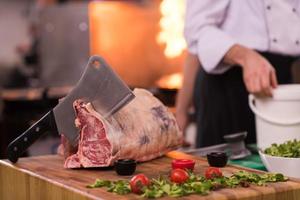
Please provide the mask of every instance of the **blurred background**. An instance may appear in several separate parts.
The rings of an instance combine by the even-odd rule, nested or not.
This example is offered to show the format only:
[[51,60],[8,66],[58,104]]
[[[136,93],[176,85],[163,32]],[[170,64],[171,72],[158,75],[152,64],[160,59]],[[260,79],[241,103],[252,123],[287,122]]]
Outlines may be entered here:
[[[79,79],[90,56],[96,54],[101,55],[131,88],[141,87],[149,90],[174,112],[175,97],[182,84],[182,75],[183,65],[186,54],[186,45],[183,35],[185,0],[104,0],[100,1],[60,0],[0,0],[0,158],[5,158],[7,145],[50,109],[56,105],[59,99],[65,96]],[[55,153],[60,140],[58,135],[45,134],[41,139],[30,148],[26,155],[34,155]],[[187,140],[193,145],[195,130],[194,126],[190,126]],[[294,80],[299,83],[300,75],[298,66],[298,71],[294,68]]]
[[[185,0],[121,0],[117,1],[41,0],[0,0],[0,7],[0,103],[0,157],[4,159],[7,145],[50,109],[56,105],[59,99],[66,95],[79,79],[90,56],[96,54],[101,55],[131,88],[139,87],[146,88],[172,109],[174,109],[175,96],[182,83],[182,71],[186,46],[182,31],[184,18]],[[55,153],[59,140],[57,135],[46,134],[41,140],[33,145],[26,154],[33,155]]]

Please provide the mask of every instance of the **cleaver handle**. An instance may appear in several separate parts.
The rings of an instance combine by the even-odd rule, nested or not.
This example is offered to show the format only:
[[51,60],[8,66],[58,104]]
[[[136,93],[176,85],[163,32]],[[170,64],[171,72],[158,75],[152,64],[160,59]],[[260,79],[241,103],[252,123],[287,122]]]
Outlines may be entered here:
[[31,145],[39,138],[48,131],[57,131],[54,115],[52,110],[46,114],[38,121],[34,124],[22,134],[9,144],[7,151],[8,159],[13,163],[17,163],[18,159],[29,147]]

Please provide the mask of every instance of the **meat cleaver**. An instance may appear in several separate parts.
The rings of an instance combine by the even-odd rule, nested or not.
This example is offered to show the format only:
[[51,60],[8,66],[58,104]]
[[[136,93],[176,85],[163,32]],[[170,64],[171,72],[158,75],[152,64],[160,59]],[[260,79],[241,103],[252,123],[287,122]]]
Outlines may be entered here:
[[56,132],[65,136],[74,147],[78,144],[79,134],[78,130],[75,126],[75,113],[73,109],[73,102],[77,99],[82,99],[86,102],[91,102],[96,111],[100,113],[105,118],[112,115],[129,102],[135,97],[131,90],[128,87],[106,63],[101,57],[92,55],[81,78],[74,88],[56,107],[51,110],[38,121],[22,134],[9,144],[7,151],[9,160],[14,163],[17,162],[18,158],[25,152],[30,145],[34,143],[37,139],[48,131]]

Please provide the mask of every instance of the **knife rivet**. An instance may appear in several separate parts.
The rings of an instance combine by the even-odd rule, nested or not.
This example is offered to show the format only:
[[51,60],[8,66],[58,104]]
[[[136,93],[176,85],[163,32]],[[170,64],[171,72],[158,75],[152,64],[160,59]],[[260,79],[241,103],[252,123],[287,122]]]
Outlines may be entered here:
[[94,68],[99,69],[101,65],[99,61],[93,61],[93,63],[92,63]]
[[15,147],[12,149],[16,152],[18,149],[19,148]]
[[27,142],[28,140],[27,136],[26,138],[25,136],[24,141]]
[[39,132],[40,128],[38,127],[36,127],[35,131],[38,132]]

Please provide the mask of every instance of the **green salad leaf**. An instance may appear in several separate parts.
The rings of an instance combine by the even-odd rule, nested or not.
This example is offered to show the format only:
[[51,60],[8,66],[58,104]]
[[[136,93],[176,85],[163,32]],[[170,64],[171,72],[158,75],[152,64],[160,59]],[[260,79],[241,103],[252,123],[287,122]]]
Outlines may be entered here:
[[294,139],[296,140],[291,140],[286,142],[282,144],[272,144],[271,147],[265,149],[264,152],[264,153],[269,155],[283,157],[296,158],[300,158],[300,140],[298,140]]

